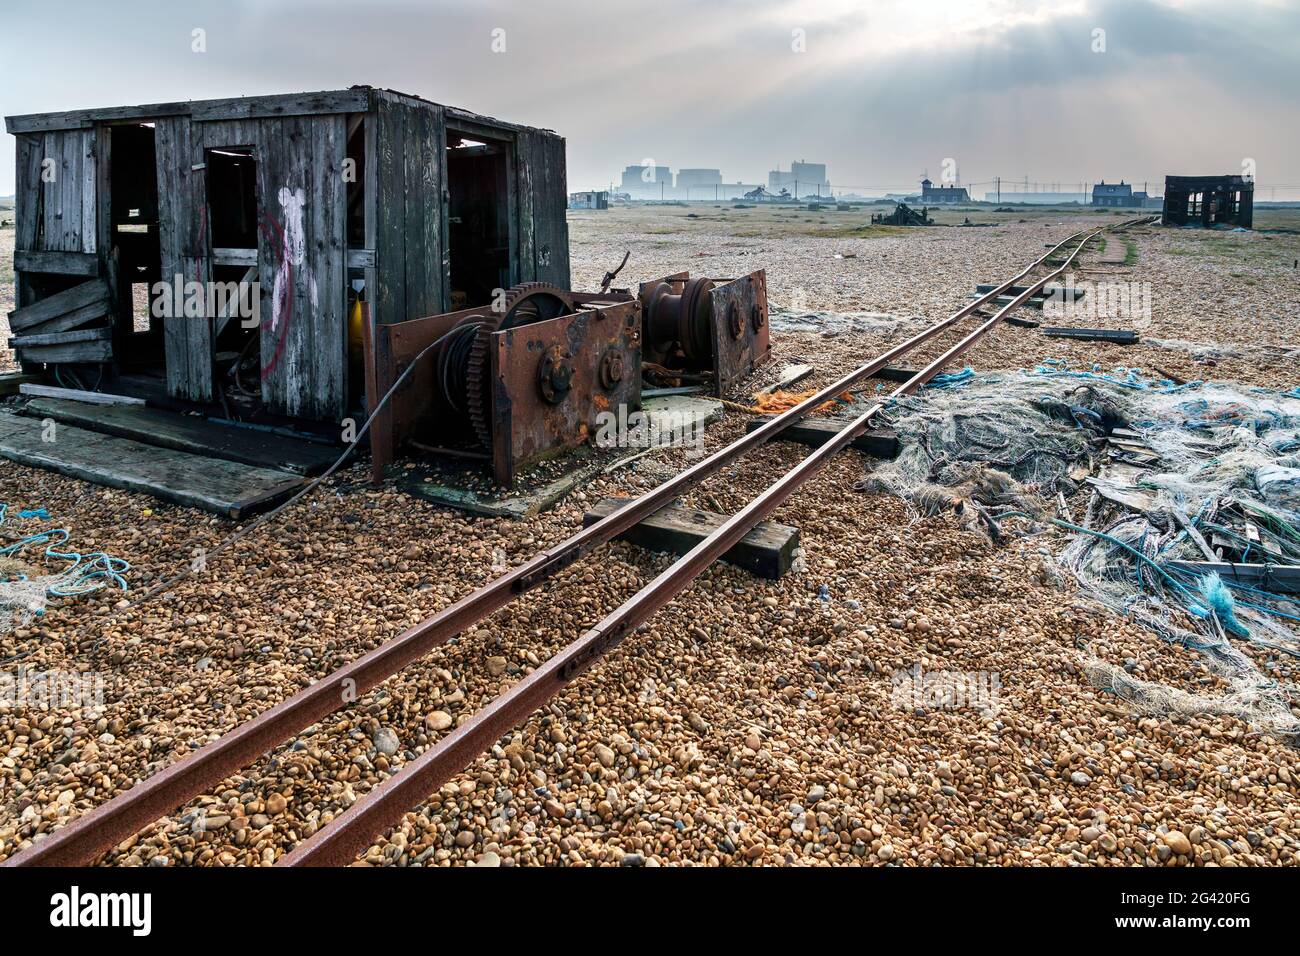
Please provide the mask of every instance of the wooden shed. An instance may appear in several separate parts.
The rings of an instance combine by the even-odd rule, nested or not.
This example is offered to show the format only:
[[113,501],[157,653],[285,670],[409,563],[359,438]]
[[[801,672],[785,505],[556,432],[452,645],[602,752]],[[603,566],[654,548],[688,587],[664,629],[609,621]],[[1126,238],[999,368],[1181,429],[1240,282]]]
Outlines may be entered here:
[[[376,323],[394,323],[490,301],[494,290],[534,279],[570,286],[564,140],[553,132],[507,123],[405,94],[364,86],[339,91],[171,103],[6,117],[6,128],[17,140],[16,238],[17,310],[11,314],[12,344],[26,370],[47,370],[59,383],[104,388],[174,404],[224,407],[228,414],[333,424],[364,407],[355,302],[365,300]],[[256,295],[247,301],[206,295],[194,309],[189,289],[242,288]]]

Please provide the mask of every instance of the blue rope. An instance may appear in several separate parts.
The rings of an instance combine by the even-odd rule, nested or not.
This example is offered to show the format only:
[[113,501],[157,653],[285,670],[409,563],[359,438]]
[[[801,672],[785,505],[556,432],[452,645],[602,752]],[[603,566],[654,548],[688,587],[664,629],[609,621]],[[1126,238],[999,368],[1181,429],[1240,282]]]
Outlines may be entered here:
[[[32,545],[45,545],[43,556],[72,563],[58,575],[58,581],[48,586],[47,594],[52,597],[77,597],[115,583],[124,592],[130,590],[124,576],[131,566],[126,560],[100,551],[85,553],[59,549],[70,540],[70,534],[66,528],[51,528],[19,538],[15,542],[0,549],[0,555],[12,555]],[[49,518],[48,511],[44,508],[20,511],[21,518]],[[7,503],[0,503],[0,524],[4,524],[8,509]],[[21,573],[16,579],[22,581],[29,579]]]

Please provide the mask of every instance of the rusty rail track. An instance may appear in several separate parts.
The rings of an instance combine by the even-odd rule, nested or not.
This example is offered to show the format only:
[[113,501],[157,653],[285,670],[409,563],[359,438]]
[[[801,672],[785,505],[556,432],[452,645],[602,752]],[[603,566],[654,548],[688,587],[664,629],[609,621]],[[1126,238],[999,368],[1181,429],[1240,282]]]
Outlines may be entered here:
[[1017,274],[944,319],[891,348],[795,406],[611,514],[544,551],[313,684],[8,858],[3,866],[73,866],[89,864],[144,827],[211,788],[277,746],[354,700],[398,671],[664,507],[695,484],[777,435],[817,408],[961,321],[1020,282],[1072,242],[1079,242],[1061,266],[1032,285],[974,331],[870,409],[604,620],[519,682],[280,861],[284,865],[344,865],[376,835],[555,694],[679,592],[822,465],[867,428],[869,420],[892,398],[914,391],[991,329],[1001,318],[1066,269],[1087,243],[1105,231],[1135,224],[1136,220],[1069,236]]
[[279,866],[346,866],[379,835],[526,718],[541,707],[678,594],[833,457],[867,429],[872,419],[892,401],[921,387],[997,325],[1001,319],[1066,270],[1085,246],[1106,230],[1099,229],[1082,238],[1060,266],[1029,285],[1010,302],[843,428],[836,436],[815,451],[599,623],[473,715],[435,745],[401,769],[281,859]]

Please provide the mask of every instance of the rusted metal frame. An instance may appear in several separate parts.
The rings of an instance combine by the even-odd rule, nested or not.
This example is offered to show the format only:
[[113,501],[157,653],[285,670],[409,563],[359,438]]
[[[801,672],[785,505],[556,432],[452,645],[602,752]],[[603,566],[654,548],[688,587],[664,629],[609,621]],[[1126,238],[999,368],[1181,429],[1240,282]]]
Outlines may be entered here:
[[388,779],[279,861],[282,866],[340,866],[349,864],[379,833],[399,821],[401,817],[561,691],[563,687],[614,647],[679,593],[832,458],[868,428],[871,420],[891,401],[918,389],[991,330],[1006,314],[1023,303],[1067,267],[1099,231],[1083,239],[1057,270],[1036,281],[982,324],[845,427],[837,436],[812,454],[599,623],[474,714],[472,718]]
[[[537,462],[582,444],[597,429],[599,412],[620,408],[640,408],[640,302],[632,300],[573,313],[492,333],[489,354],[491,364],[489,389],[493,437],[492,448],[494,477],[498,485],[513,487],[517,476]],[[567,391],[548,401],[544,387],[539,389],[539,373],[547,363],[568,371]]]
[[991,330],[1009,312],[1020,305],[1066,268],[1101,230],[1083,239],[1058,269],[1034,283],[976,329],[930,363],[855,420],[611,614],[478,712],[469,720],[282,859],[278,866],[345,866],[379,833],[394,823],[514,727],[527,718],[685,588],[828,461],[867,429],[871,420],[891,401],[918,389]]
[[1016,284],[1080,234],[1076,232],[1017,275],[941,321],[891,349],[826,388],[613,513],[527,561],[371,651],[87,813],[3,862],[5,866],[75,866],[88,864],[136,832],[229,777],[270,750],[371,689],[417,659],[667,505],[699,481],[772,438],[819,406],[880,370]]

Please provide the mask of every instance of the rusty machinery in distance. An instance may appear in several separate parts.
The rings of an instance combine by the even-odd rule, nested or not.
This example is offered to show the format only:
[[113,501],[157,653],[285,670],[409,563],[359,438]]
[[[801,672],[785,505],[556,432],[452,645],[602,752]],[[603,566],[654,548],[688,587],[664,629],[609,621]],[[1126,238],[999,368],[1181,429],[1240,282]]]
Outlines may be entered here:
[[403,445],[484,461],[498,486],[511,487],[530,466],[586,443],[597,428],[600,413],[623,407],[632,412],[641,406],[642,368],[659,382],[701,383],[719,396],[770,356],[765,275],[761,270],[735,280],[717,280],[681,273],[641,284],[636,293],[623,289],[581,294],[536,281],[515,286],[487,305],[372,328],[365,322],[367,395],[382,396],[400,380],[391,400],[377,412],[370,428],[374,475],[378,479]]

